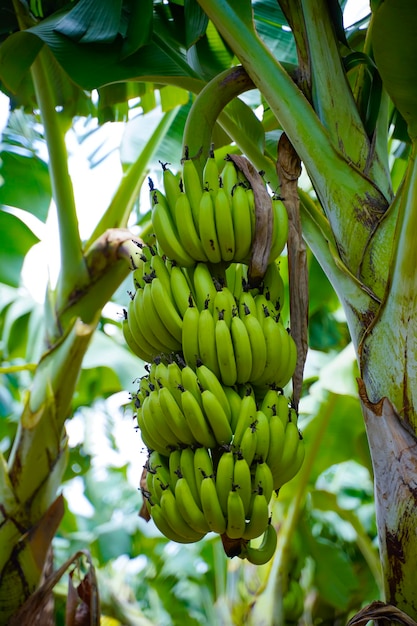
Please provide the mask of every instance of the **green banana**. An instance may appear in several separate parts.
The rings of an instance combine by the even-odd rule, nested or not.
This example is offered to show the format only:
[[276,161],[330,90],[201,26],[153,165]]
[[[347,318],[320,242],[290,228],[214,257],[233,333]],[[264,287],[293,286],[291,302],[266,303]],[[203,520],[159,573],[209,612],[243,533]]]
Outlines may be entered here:
[[220,287],[216,292],[214,300],[214,315],[215,319],[224,319],[228,327],[230,328],[232,318],[237,312],[236,300],[230,290],[226,287]]
[[[150,508],[150,513],[153,520],[156,526],[161,533],[167,538],[172,541],[179,543],[192,543],[196,541],[196,538],[185,537],[179,534],[171,527],[166,519],[161,507],[159,504],[153,504]],[[201,539],[202,537],[205,535],[201,535]]]
[[236,365],[236,383],[246,383],[251,379],[252,365],[252,350],[248,331],[245,324],[240,317],[236,315],[232,317],[230,330],[231,334]]
[[181,243],[177,229],[172,216],[167,205],[160,202],[153,204],[152,213],[152,223],[157,239],[159,245],[167,256],[175,261],[184,267],[191,266],[195,263],[194,259],[190,256]]
[[230,424],[233,432],[235,432],[240,412],[241,406],[241,398],[238,392],[234,388],[225,386],[223,389],[227,398],[231,411],[231,415]]
[[244,548],[239,556],[241,558],[245,558],[251,563],[255,565],[262,565],[268,562],[273,556],[275,552],[277,544],[277,536],[276,531],[273,525],[269,523],[264,533],[261,544],[257,547],[253,547],[250,541]]
[[212,314],[214,310],[214,302],[216,294],[216,288],[213,281],[213,278],[206,263],[197,263],[194,269],[193,278],[194,292],[197,306],[200,311],[204,309],[206,302]]
[[209,448],[216,446],[216,440],[210,427],[207,422],[201,407],[199,403],[191,391],[185,390],[181,393],[182,409],[189,427],[197,443]]
[[239,487],[239,493],[244,507],[245,515],[248,513],[252,495],[252,487],[251,470],[246,460],[240,452],[238,451],[234,466],[233,484]]
[[281,200],[272,198],[273,227],[271,240],[272,242],[269,259],[269,263],[271,263],[280,255],[286,244],[288,238],[289,224],[288,214],[285,205]]
[[191,207],[194,220],[194,224],[199,234],[199,222],[200,204],[203,191],[199,175],[193,160],[186,157],[183,161],[183,170],[182,175],[183,189],[189,200]]
[[165,288],[162,282],[159,278],[155,278],[151,284],[152,289],[151,292],[153,301],[160,318],[167,329],[178,342],[182,342],[182,319],[178,313],[168,291]]
[[[165,288],[170,295],[171,293],[171,277],[170,279],[171,272],[164,258],[158,254],[153,254],[150,260],[151,276],[159,278],[163,283]],[[152,275],[155,274],[155,276]]]
[[225,533],[226,529],[226,520],[221,508],[216,489],[214,478],[208,476],[203,478],[200,488],[200,496],[202,509],[207,522],[211,530],[219,534]]
[[199,404],[202,408],[201,391],[196,372],[189,366],[186,365],[182,370],[182,385],[184,389],[189,391],[192,393]]
[[162,164],[163,172],[163,182],[165,194],[166,199],[173,215],[177,198],[181,192],[179,181],[179,177],[172,172],[167,166],[169,164]]
[[175,497],[179,511],[184,519],[195,532],[206,533],[210,531],[210,528],[206,520],[202,511],[195,501],[188,483],[184,477],[180,477],[175,486]]
[[158,393],[162,410],[165,416],[166,421],[169,423],[172,430],[177,438],[178,442],[187,445],[193,445],[197,443],[190,429],[182,411],[168,387],[162,387]]
[[233,445],[236,450],[239,450],[243,436],[247,428],[251,426],[251,424],[255,422],[257,409],[255,400],[253,394],[249,394],[242,397],[240,411],[233,437]]
[[180,468],[181,476],[185,478],[187,481],[193,497],[198,506],[201,506],[200,493],[196,477],[195,470],[194,450],[190,447],[182,448],[180,459]]
[[270,435],[269,420],[264,411],[258,410],[256,414],[256,422],[255,426],[256,430],[257,438],[255,453],[256,459],[265,461],[267,457],[269,449],[270,441]]
[[190,303],[195,304],[191,290],[186,277],[181,268],[177,265],[173,265],[170,274],[170,288],[176,308],[180,316],[183,317],[187,308],[190,306]]
[[285,443],[285,428],[280,418],[276,414],[269,417],[269,422],[270,438],[268,454],[265,460],[270,467],[273,478],[274,489],[277,489],[276,485],[279,483],[279,476],[281,469],[281,460]]
[[197,486],[198,491],[200,491],[201,482],[205,477],[209,476],[214,477],[215,475],[212,459],[209,449],[202,446],[203,447],[197,447],[194,451],[194,467],[195,479]]
[[247,462],[250,467],[255,456],[257,444],[257,434],[256,425],[254,424],[247,427],[243,435],[239,448],[240,452],[243,456]]
[[232,194],[235,187],[238,183],[238,178],[236,168],[232,160],[228,159],[225,164],[221,173],[222,186],[225,190],[228,195]]
[[235,244],[234,225],[232,216],[231,197],[226,194],[224,188],[219,188],[214,198],[214,210],[216,230],[222,260],[227,262],[233,260],[235,253]]
[[262,282],[263,291],[267,299],[268,299],[273,303],[276,310],[281,311],[285,301],[285,286],[277,263],[273,261],[268,266]]
[[182,245],[189,255],[196,261],[207,262],[208,258],[203,247],[198,233],[193,220],[193,215],[190,203],[187,194],[183,193],[178,196],[176,201],[175,210],[176,225],[180,241]]
[[203,170],[203,185],[204,189],[212,193],[214,198],[220,186],[220,177],[219,172],[214,155],[210,155],[205,164]]
[[206,301],[207,306],[204,307],[200,312],[198,323],[198,341],[199,355],[202,362],[219,378],[220,376],[220,371],[218,363],[215,330],[215,321]]
[[248,540],[261,536],[265,531],[269,522],[269,509],[268,502],[262,492],[258,490],[252,497],[250,508],[250,518],[245,527],[242,537]]
[[267,501],[269,502],[272,496],[274,488],[274,481],[273,476],[271,470],[269,466],[266,462],[262,461],[256,464],[254,479],[254,486],[256,490],[262,488],[262,491]]
[[152,283],[145,284],[143,291],[143,304],[141,313],[146,319],[147,329],[151,328],[153,333],[158,339],[164,348],[163,353],[178,352],[181,348],[181,344],[170,332],[165,325],[154,303],[152,296]]
[[229,327],[224,319],[218,319],[215,325],[215,336],[217,356],[221,379],[226,386],[233,386],[237,380],[237,368],[233,345],[232,336]]
[[298,472],[303,462],[305,453],[304,443],[297,426],[294,421],[289,421],[286,426],[285,431],[285,437],[283,454],[282,454],[279,473],[277,472],[278,476],[274,477],[274,490],[278,489],[285,483],[292,479]]
[[205,253],[209,261],[214,264],[219,263],[222,259],[221,252],[216,229],[214,205],[210,192],[204,191],[201,198],[199,213],[199,229],[200,239]]
[[214,434],[216,440],[219,445],[225,445],[231,443],[233,435],[230,425],[228,417],[218,397],[209,389],[205,389],[202,393],[203,408],[207,419]]
[[263,332],[262,327],[256,315],[249,312],[241,317],[242,320],[245,325],[248,335],[252,358],[252,366],[249,380],[253,381],[261,377],[265,370],[267,359],[267,347],[264,333]]
[[239,488],[235,486],[229,491],[227,503],[227,519],[226,534],[232,539],[237,539],[242,537],[245,531],[246,522],[244,505],[241,497]]
[[185,521],[180,512],[175,496],[170,489],[168,489],[163,492],[160,503],[161,508],[167,522],[177,535],[181,536],[188,540],[194,541],[198,541],[207,533],[203,532],[197,532]]
[[196,306],[189,306],[185,312],[184,315],[182,327],[182,351],[186,364],[192,368],[196,368],[200,358],[199,349],[199,332],[198,334],[200,312]]
[[231,418],[231,409],[226,395],[222,385],[214,373],[207,367],[203,364],[197,364],[197,375],[200,383],[204,390],[210,390],[214,394],[221,405],[229,421]]
[[[152,347],[147,342],[144,346],[142,341],[139,345],[135,339],[130,328],[128,321],[128,312],[125,310],[123,311],[124,317],[122,321],[122,329],[124,338],[131,351],[140,358],[145,361],[151,361],[154,355],[154,351]],[[139,337],[139,341],[142,339]]]
[[234,261],[247,263],[250,256],[253,235],[252,230],[251,210],[249,205],[247,193],[242,186],[238,185],[234,189],[232,197],[232,216],[235,239],[235,246]]
[[231,449],[226,449],[221,455],[216,470],[216,487],[220,505],[224,514],[227,515],[227,507],[228,495],[233,486],[234,464],[234,454]]
[[146,427],[145,423],[143,419],[143,412],[142,408],[138,408],[136,416],[138,425],[140,430],[141,438],[143,442],[148,450],[156,450],[162,454],[166,454],[167,450],[166,446],[164,442],[155,441],[151,434]]
[[180,466],[181,448],[174,448],[169,455],[168,462],[171,488],[174,489],[178,480],[181,475]]

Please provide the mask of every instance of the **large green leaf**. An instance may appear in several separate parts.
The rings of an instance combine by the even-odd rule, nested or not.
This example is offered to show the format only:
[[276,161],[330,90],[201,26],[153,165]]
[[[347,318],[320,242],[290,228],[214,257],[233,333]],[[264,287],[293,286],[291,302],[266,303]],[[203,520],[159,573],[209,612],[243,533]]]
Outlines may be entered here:
[[386,0],[379,3],[374,14],[372,33],[372,41],[375,60],[382,78],[384,86],[403,117],[407,121],[409,134],[414,139],[417,135],[417,40],[416,36],[417,28],[417,13],[414,0]]
[[297,63],[297,55],[295,45],[294,38],[288,26],[288,23],[278,3],[274,0],[254,0],[253,5],[255,26],[258,33],[268,47],[277,57],[281,62]]
[[47,164],[31,152],[23,148],[9,146],[0,153],[0,175],[4,181],[0,188],[0,204],[18,208],[29,212],[45,223],[47,216],[52,194],[48,168]]
[[63,16],[61,20],[55,26],[56,31],[75,41],[79,41],[85,43],[108,43],[112,43],[120,31],[120,24],[122,4],[122,0],[113,0],[112,2],[104,3],[99,0],[79,0],[71,10]]
[[0,282],[16,287],[19,285],[21,271],[23,264],[25,255],[32,246],[39,241],[35,234],[17,217],[5,211],[0,211]]

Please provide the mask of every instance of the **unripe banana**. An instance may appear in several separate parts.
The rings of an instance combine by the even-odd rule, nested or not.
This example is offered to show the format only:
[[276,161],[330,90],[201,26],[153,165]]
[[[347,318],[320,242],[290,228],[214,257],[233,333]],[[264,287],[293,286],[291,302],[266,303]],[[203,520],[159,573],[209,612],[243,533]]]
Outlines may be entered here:
[[252,365],[252,350],[249,335],[245,324],[239,316],[233,316],[230,328],[236,364],[236,370],[237,374],[236,379],[237,383],[246,383],[251,379]]
[[283,280],[279,268],[278,263],[274,261],[269,264],[268,266],[262,282],[264,294],[273,304],[277,311],[281,311],[285,301],[285,289]]
[[266,460],[271,470],[273,478],[274,489],[277,489],[276,485],[279,484],[280,478],[280,473],[282,466],[281,461],[285,443],[285,428],[280,418],[275,414],[270,417],[269,419],[270,441],[268,453]]
[[176,200],[181,193],[179,181],[179,177],[172,172],[167,166],[169,164],[162,164],[163,170],[163,180],[165,195],[169,206],[171,210],[171,214],[174,215]]
[[[143,344],[141,346],[135,339],[129,326],[128,319],[128,312],[124,309],[124,318],[122,321],[122,327],[123,335],[127,344],[132,352],[141,359],[145,361],[151,361],[154,355],[154,351],[150,345],[146,342],[148,350]],[[141,339],[139,336],[139,340]]]
[[197,306],[200,311],[205,307],[206,301],[212,314],[214,310],[214,302],[217,291],[213,281],[213,278],[206,263],[197,263],[194,269],[193,278],[194,289]]
[[170,484],[172,489],[175,489],[176,484],[178,480],[181,475],[180,467],[181,449],[177,448],[172,450],[169,456],[168,462],[169,466]]
[[219,378],[220,376],[216,344],[215,327],[215,321],[206,301],[207,306],[204,307],[200,312],[198,324],[198,341],[199,355],[202,362]]
[[187,540],[198,541],[207,533],[203,532],[197,532],[187,523],[180,513],[175,496],[169,489],[168,489],[163,492],[160,503],[161,508],[166,520],[175,533],[183,537]]
[[196,368],[199,361],[199,348],[198,333],[200,312],[196,306],[189,306],[185,312],[184,315],[182,327],[182,350],[186,364],[192,368]]
[[200,506],[201,502],[200,497],[200,493],[197,484],[194,465],[195,464],[194,457],[194,451],[190,447],[182,448],[180,460],[180,468],[181,474],[187,481],[195,502]]
[[257,311],[256,304],[254,298],[252,294],[248,289],[244,289],[239,299],[238,309],[239,315],[242,319],[249,314],[254,314],[252,315],[257,316]]
[[212,431],[198,402],[191,391],[185,390],[181,393],[182,409],[190,429],[197,443],[209,448],[216,446],[216,440]]
[[187,308],[190,306],[190,302],[195,305],[194,299],[186,277],[182,269],[178,265],[173,265],[170,274],[170,285],[171,291],[176,308],[181,317],[183,317]]
[[243,435],[239,450],[240,452],[247,462],[250,467],[255,456],[257,444],[257,438],[256,421],[255,423],[247,427]]
[[175,212],[176,224],[180,241],[182,245],[189,255],[196,261],[200,261],[207,262],[208,258],[201,243],[199,235],[193,221],[193,215],[190,203],[187,194],[183,193],[178,196],[175,207]]
[[199,174],[193,161],[186,156],[183,162],[183,183],[184,191],[188,198],[190,203],[194,220],[194,224],[199,234],[199,223],[200,203],[203,192]]
[[225,261],[232,261],[235,254],[235,242],[234,227],[232,215],[231,197],[226,194],[224,188],[219,188],[214,198],[214,208],[216,231],[220,249],[221,259]]
[[185,366],[182,370],[182,385],[184,389],[189,391],[192,393],[199,404],[202,408],[201,391],[196,373],[190,366]]
[[228,501],[228,495],[233,486],[234,466],[234,455],[231,449],[226,449],[221,455],[216,470],[216,487],[221,508],[224,514],[227,515]]
[[304,443],[298,428],[294,422],[291,421],[287,423],[285,431],[285,437],[284,448],[281,460],[281,466],[279,474],[276,478],[276,480],[274,475],[274,490],[278,489],[286,482],[292,479],[298,472],[303,462],[305,453]]
[[240,493],[240,489],[235,486],[229,491],[227,503],[227,521],[226,534],[232,539],[237,539],[242,537],[245,531],[245,511],[243,502]]
[[249,540],[261,536],[265,531],[269,522],[269,510],[268,503],[264,495],[259,491],[253,495],[250,507],[250,520],[246,523],[244,532],[242,536],[245,539]]
[[252,359],[252,366],[249,380],[253,381],[262,376],[266,367],[267,357],[267,347],[264,333],[257,317],[251,313],[242,315],[241,318],[247,330],[250,344]]
[[216,440],[219,445],[224,445],[229,444],[232,440],[233,434],[230,425],[228,417],[223,408],[222,404],[213,392],[207,389],[202,392],[203,408],[207,419],[214,434]]
[[249,511],[252,494],[252,484],[250,467],[243,455],[238,452],[237,455],[234,466],[233,483],[239,487],[239,493],[243,503],[245,514],[246,515]]
[[213,198],[214,198],[220,186],[219,171],[213,153],[206,161],[203,170],[203,188],[208,191],[212,193]]
[[288,354],[289,346],[287,338],[287,332],[281,323],[274,320],[271,316],[267,316],[264,321],[264,325],[263,329],[267,348],[267,356],[265,369],[263,374],[258,378],[253,381],[253,385],[259,388],[263,388],[268,385],[276,383],[277,374],[280,370],[281,362],[288,362]]
[[168,385],[169,388],[179,407],[181,407],[182,391],[182,373],[180,368],[177,362],[173,361],[166,366]]
[[155,306],[152,296],[152,284],[149,283],[145,285],[143,292],[143,299],[142,314],[146,319],[148,329],[151,328],[153,333],[158,339],[164,348],[163,352],[167,353],[179,351],[181,348],[181,344],[171,333],[166,327],[160,315],[158,310]]
[[276,384],[281,388],[285,386],[289,381],[293,375],[296,367],[297,361],[297,350],[295,342],[291,335],[287,332],[288,356],[285,366],[282,370],[278,370],[276,377]]
[[178,342],[182,342],[182,319],[178,313],[168,291],[165,288],[162,282],[159,278],[155,278],[151,284],[152,289],[151,292],[153,301],[159,315],[164,325],[171,334]]
[[263,411],[258,410],[256,414],[256,421],[255,425],[257,437],[256,449],[255,450],[255,455],[257,459],[265,461],[267,457],[269,449],[270,441],[270,436],[269,421],[267,417]]
[[167,454],[168,452],[165,442],[159,440],[157,441],[153,438],[152,433],[149,432],[144,421],[143,416],[143,412],[142,408],[138,408],[136,416],[138,425],[140,430],[141,438],[148,450],[155,450],[163,454]]
[[158,391],[161,406],[167,422],[169,423],[171,428],[175,434],[179,443],[190,445],[196,444],[196,441],[190,430],[184,415],[177,403],[171,392],[167,387],[164,387]]
[[239,416],[241,407],[241,398],[238,392],[234,388],[230,387],[223,387],[226,396],[231,410],[231,416],[230,423],[233,433],[235,431]]
[[288,237],[289,222],[288,215],[285,205],[281,200],[272,198],[272,203],[273,221],[272,242],[269,260],[269,263],[273,262],[280,255],[286,244]]
[[164,453],[167,454],[169,449],[171,449],[177,445],[178,440],[174,432],[171,430],[170,425],[167,421],[160,405],[158,394],[154,392],[149,394],[145,399],[142,406],[143,418],[146,430],[150,433],[155,441],[160,441],[162,444],[165,443],[165,449]]
[[241,558],[246,558],[251,563],[255,565],[262,565],[268,562],[273,556],[275,552],[277,544],[277,536],[275,528],[270,522],[266,529],[261,543],[259,547],[253,547],[250,542],[245,547],[240,555]]
[[254,480],[254,490],[262,488],[262,491],[267,501],[269,502],[272,496],[273,491],[274,487],[273,477],[269,465],[265,462],[260,462],[256,464]]
[[232,160],[228,159],[226,162],[221,173],[222,185],[228,195],[231,195],[233,191],[235,186],[238,184],[238,180],[236,168]]
[[150,260],[150,264],[152,276],[160,279],[168,293],[171,294],[171,280],[170,276],[171,272],[169,267],[167,266],[166,261],[163,257],[158,254],[153,254]]
[[195,532],[206,533],[210,531],[210,528],[206,520],[202,511],[197,504],[193,497],[191,490],[187,481],[184,477],[180,477],[175,486],[175,497],[179,511],[184,519]]
[[237,313],[237,309],[236,302],[230,290],[226,287],[220,287],[216,292],[214,300],[214,315],[215,319],[224,319],[226,322],[228,327],[230,328],[232,317]]
[[251,424],[255,422],[256,418],[256,410],[257,412],[256,402],[252,394],[249,394],[242,398],[240,411],[233,437],[233,445],[236,450],[240,449],[241,442],[246,429],[251,426]]
[[207,448],[203,447],[197,447],[194,452],[194,467],[195,479],[198,491],[200,492],[201,483],[204,478],[208,476],[214,477],[215,475],[213,464],[210,452]]
[[231,409],[226,395],[223,386],[213,372],[207,368],[204,364],[199,364],[197,367],[197,376],[204,390],[210,390],[214,394],[221,405],[230,423],[231,415]]
[[158,202],[153,205],[152,212],[152,222],[159,245],[167,256],[175,261],[184,267],[191,266],[196,262],[193,259],[184,248],[180,241],[178,232],[176,226],[167,206],[167,205]]
[[200,490],[201,505],[204,515],[211,530],[219,534],[223,534],[226,530],[226,521],[220,505],[214,479],[211,477],[204,477],[201,483]]
[[148,333],[147,323],[144,316],[142,317],[141,311],[143,299],[143,290],[141,289],[136,291],[134,298],[129,301],[127,315],[128,324],[132,336],[139,346],[144,346],[146,352],[151,351],[152,358],[151,360],[161,353],[161,349],[163,346],[158,342],[157,347],[152,342],[156,339]]
[[223,319],[218,319],[215,326],[215,336],[217,356],[220,373],[223,384],[227,386],[233,386],[237,380],[237,370],[232,338],[230,330],[225,320]]
[[[150,507],[150,513],[153,520],[156,526],[161,533],[166,537],[172,541],[179,543],[193,543],[197,539],[188,537],[186,538],[177,533],[169,524],[161,507],[159,504],[155,504]],[[201,535],[201,537],[205,535]]]
[[199,218],[199,227],[200,239],[205,253],[209,261],[214,264],[219,263],[222,259],[221,252],[216,229],[214,205],[210,192],[204,191],[200,201]]
[[250,256],[253,235],[252,226],[251,210],[249,205],[247,193],[243,187],[239,185],[234,188],[232,199],[232,216],[235,239],[235,247],[234,260],[238,262],[247,262]]

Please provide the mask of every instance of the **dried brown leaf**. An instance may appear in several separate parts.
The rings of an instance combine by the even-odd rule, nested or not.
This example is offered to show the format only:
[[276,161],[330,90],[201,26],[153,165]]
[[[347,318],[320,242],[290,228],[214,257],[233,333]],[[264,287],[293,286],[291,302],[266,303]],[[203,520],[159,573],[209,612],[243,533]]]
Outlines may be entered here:
[[362,609],[348,622],[347,626],[365,626],[369,621],[374,620],[376,626],[380,623],[380,626],[384,623],[390,624],[394,622],[406,626],[417,626],[417,622],[416,622],[402,611],[396,607],[380,601],[376,601]]

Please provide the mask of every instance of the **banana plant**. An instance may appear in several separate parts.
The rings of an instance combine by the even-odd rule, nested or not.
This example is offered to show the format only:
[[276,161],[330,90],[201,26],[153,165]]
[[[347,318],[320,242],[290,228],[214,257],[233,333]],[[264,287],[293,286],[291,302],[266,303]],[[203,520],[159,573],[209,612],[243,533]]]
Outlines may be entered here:
[[[49,77],[58,65],[80,89],[104,88],[114,83],[176,86],[202,96],[193,112],[206,120],[209,133],[191,133],[196,124],[190,116],[186,137],[193,155],[216,135],[222,145],[231,140],[261,170],[265,171],[273,189],[283,184],[285,158],[299,158],[314,188],[315,198],[300,189],[299,198],[303,236],[339,296],[345,312],[360,371],[358,388],[373,462],[380,550],[386,604],[417,620],[413,572],[417,554],[415,505],[416,445],[415,263],[414,259],[416,96],[416,16],[411,0],[373,2],[368,28],[346,39],[339,3],[322,0],[265,1],[235,0],[191,0],[184,2],[142,2],[140,11],[130,12],[128,29],[119,11],[105,10],[100,21],[94,20],[94,6],[83,1],[44,16],[34,7],[29,15],[17,1],[13,7],[20,30],[6,39],[0,48],[3,82],[11,93],[21,93],[30,65],[38,106],[43,115],[49,150],[51,178],[60,218],[60,234],[63,263],[59,282],[47,312],[50,325],[48,350],[38,367],[13,454],[3,472],[4,496],[11,503],[4,516],[5,540],[10,548],[2,568],[5,573],[16,546],[30,546],[30,529],[40,523],[53,501],[64,463],[63,427],[80,363],[101,308],[129,269],[119,256],[130,257],[129,234],[119,231],[109,239],[105,229],[125,226],[146,165],[140,160],[126,175],[118,194],[86,247],[80,242],[68,172],[61,167],[65,160],[62,130],[58,128],[53,89]],[[401,182],[389,170],[392,137],[401,136],[410,148]],[[236,95],[256,87],[265,105],[262,123]],[[38,484],[28,486],[30,467],[25,457],[40,445],[45,442]],[[31,556],[27,576],[29,593],[37,585],[42,557]],[[294,54],[288,59],[275,41],[290,42]],[[287,139],[272,148],[268,133],[276,131]],[[62,393],[62,376],[70,361],[72,374]],[[275,24],[276,39],[266,36],[263,23]],[[291,514],[294,523],[302,498],[302,493]],[[5,576],[3,586],[5,596],[10,586]],[[275,565],[283,576],[283,560]],[[277,613],[269,623],[281,623]],[[100,266],[104,250],[108,263]]]

